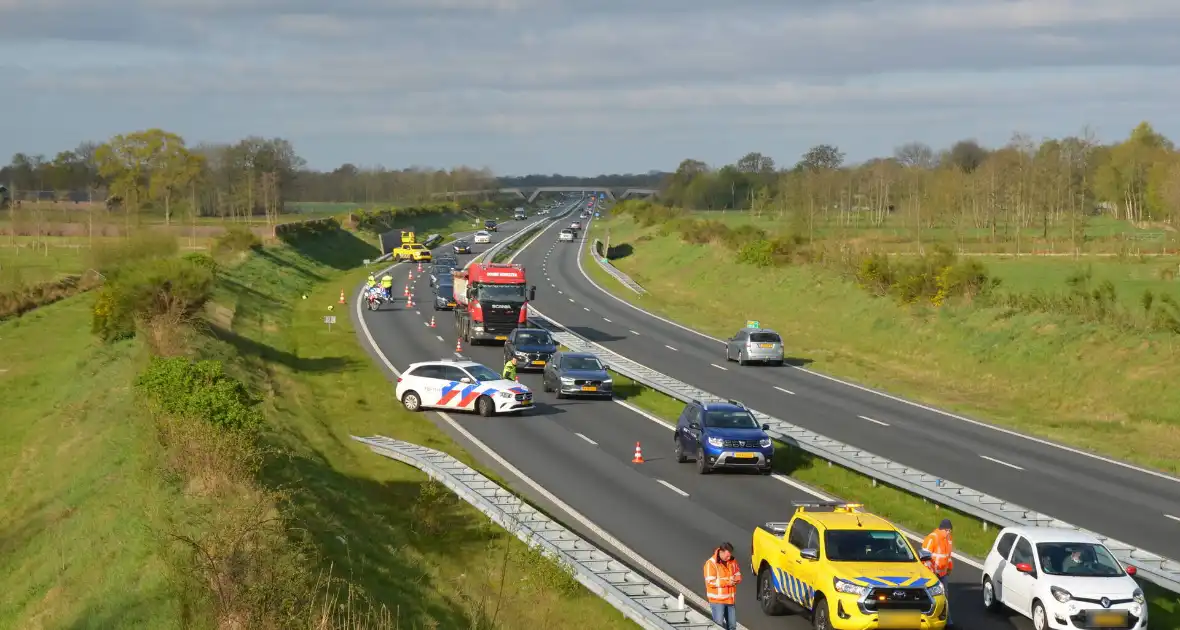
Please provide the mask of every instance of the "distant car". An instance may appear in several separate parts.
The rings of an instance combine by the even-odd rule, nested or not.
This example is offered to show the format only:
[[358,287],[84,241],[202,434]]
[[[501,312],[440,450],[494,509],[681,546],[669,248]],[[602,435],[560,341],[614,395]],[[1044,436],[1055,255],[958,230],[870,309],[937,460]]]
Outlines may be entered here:
[[506,364],[512,358],[517,358],[517,369],[536,369],[543,370],[553,355],[558,349],[558,345],[548,330],[537,328],[517,328],[508,337],[504,346],[504,360]]
[[453,310],[456,306],[456,301],[454,297],[454,291],[453,278],[449,276],[443,276],[434,285],[434,302],[433,306],[435,311],[446,310]]
[[785,352],[781,336],[773,330],[762,328],[743,328],[726,341],[726,361],[737,361],[742,367],[751,362],[759,362],[782,366],[785,360]]
[[774,449],[772,438],[767,434],[768,425],[760,425],[749,410],[738,401],[704,403],[694,399],[685,406],[678,420],[674,434],[676,459],[678,463],[686,463],[690,457],[695,458],[699,474],[706,474],[718,468],[736,468],[755,469],[764,474],[771,474]]
[[451,271],[459,266],[457,262],[453,262],[449,261],[435,261],[431,268],[429,276],[429,286],[434,287],[440,280],[445,281],[451,278]]
[[476,411],[482,416],[488,417],[496,414],[517,413],[533,406],[533,393],[522,384],[502,378],[500,374],[479,363],[467,360],[442,359],[411,364],[397,380],[395,394],[407,410],[414,412],[427,408],[454,410]]
[[458,267],[459,265],[458,259],[456,255],[449,253],[443,253],[435,256],[433,262],[435,264],[449,263],[453,266]]
[[484,226],[485,230],[493,232],[497,232],[497,222],[489,219],[484,222]]
[[613,398],[613,380],[607,371],[607,367],[595,355],[588,353],[559,352],[553,355],[545,367],[542,377],[543,389],[547,392],[556,392],[558,399],[570,396],[588,396]]
[[455,254],[471,254],[471,245],[469,241],[463,240],[458,240],[453,243],[453,250]]
[[1049,527],[1010,527],[1001,530],[983,565],[981,594],[984,606],[992,611],[1006,607],[1032,620],[1035,628],[1147,628],[1148,621],[1144,592],[1133,578],[1137,571],[1133,566],[1123,566],[1103,543],[1091,534],[1073,529]]
[[558,236],[558,240],[561,241],[573,242],[576,236],[574,230],[566,228],[560,231]]
[[474,243],[479,244],[485,244],[490,243],[491,238],[489,232],[485,231],[480,231],[475,233],[473,239]]
[[582,223],[579,221],[574,221],[570,223],[570,228],[574,230],[581,230],[582,228]]

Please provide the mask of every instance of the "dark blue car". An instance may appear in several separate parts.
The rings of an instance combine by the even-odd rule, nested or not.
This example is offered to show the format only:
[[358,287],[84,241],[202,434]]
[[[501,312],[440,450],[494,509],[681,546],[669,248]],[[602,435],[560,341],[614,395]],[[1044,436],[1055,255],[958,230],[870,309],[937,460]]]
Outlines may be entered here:
[[548,330],[537,328],[518,328],[510,333],[504,345],[504,363],[513,358],[517,358],[517,370],[543,370],[558,349],[558,345]]
[[769,425],[760,425],[749,410],[738,401],[718,402],[703,402],[694,400],[686,405],[678,420],[674,435],[676,460],[682,464],[694,458],[699,474],[706,474],[717,468],[751,469],[766,474],[771,474],[774,449],[773,441],[767,433]]

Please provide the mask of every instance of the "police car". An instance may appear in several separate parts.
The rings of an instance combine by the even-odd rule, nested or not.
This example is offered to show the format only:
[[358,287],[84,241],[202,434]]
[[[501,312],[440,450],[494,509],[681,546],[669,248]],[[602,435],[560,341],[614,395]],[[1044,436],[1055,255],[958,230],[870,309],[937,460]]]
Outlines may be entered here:
[[503,379],[501,375],[481,364],[465,359],[443,359],[435,361],[412,363],[397,380],[396,395],[408,411],[416,412],[426,408],[445,410],[475,411],[486,418],[496,414],[518,413],[533,406],[533,394],[528,388],[517,382]]

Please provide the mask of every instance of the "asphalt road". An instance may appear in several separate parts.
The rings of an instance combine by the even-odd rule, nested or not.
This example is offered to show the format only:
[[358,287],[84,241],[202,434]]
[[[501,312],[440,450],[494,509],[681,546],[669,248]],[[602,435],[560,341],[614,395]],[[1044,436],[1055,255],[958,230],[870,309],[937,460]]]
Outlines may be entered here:
[[[740,366],[735,362],[726,363],[723,344],[683,329],[606,296],[579,270],[577,245],[556,244],[546,235],[519,255],[515,261],[540,272],[537,309],[564,327],[646,366],[721,396],[740,399],[751,407],[835,439],[871,450],[876,454],[1169,557],[1180,557],[1180,485],[1175,478],[1158,476],[1037,440],[902,402],[792,367]],[[745,323],[734,316],[734,332]]]
[[[520,371],[520,380],[536,393],[537,407],[521,416],[483,418],[473,414],[449,414],[466,429],[527,475],[676,580],[702,594],[702,564],[720,541],[732,541],[744,571],[748,571],[752,529],[767,521],[789,519],[791,501],[816,498],[782,478],[738,473],[700,476],[691,464],[677,464],[672,456],[672,432],[665,424],[608,401],[559,400],[541,391],[539,373]],[[364,311],[362,316],[379,348],[401,369],[416,361],[453,357],[456,341],[452,313],[433,310],[428,280],[414,281],[415,308],[407,308],[402,298],[376,312]],[[965,602],[955,608],[956,621],[966,628],[986,630],[1032,627],[1022,622],[985,614],[979,604],[978,572],[963,564],[953,577],[952,600]],[[749,574],[739,589],[739,622],[752,630],[809,628],[807,621],[797,617],[769,618],[759,613],[754,596],[755,577]],[[542,235],[533,247],[542,254],[539,261],[526,265],[532,284],[538,284],[538,304],[551,304],[559,298],[540,278],[541,262],[557,234],[555,230]],[[503,350],[499,345],[463,347],[463,355],[498,371],[503,364]],[[394,268],[395,289],[403,289],[409,265]],[[641,464],[630,463],[636,442],[641,442],[646,462]],[[494,238],[502,238],[524,224],[509,223]],[[528,497],[528,487],[514,479],[509,484]],[[472,454],[491,466],[488,455],[476,450]],[[436,414],[428,412],[423,415],[441,423]],[[427,326],[434,315],[436,326]]]

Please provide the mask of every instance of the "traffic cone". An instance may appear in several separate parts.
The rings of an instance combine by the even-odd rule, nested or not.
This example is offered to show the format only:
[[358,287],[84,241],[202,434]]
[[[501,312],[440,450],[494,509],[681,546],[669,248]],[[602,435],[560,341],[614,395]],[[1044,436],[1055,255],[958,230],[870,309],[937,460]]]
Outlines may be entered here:
[[403,293],[403,297],[409,297],[410,295],[410,289],[409,285],[406,285]]
[[462,353],[461,338],[457,338],[456,344],[454,352],[457,353]]
[[640,443],[637,441],[636,443],[634,456],[632,462],[633,463],[645,463],[642,455]]
[[346,302],[345,295],[345,291],[341,290],[339,298],[339,303],[341,304],[345,304]]
[[518,383],[520,382],[519,377],[518,375],[514,375],[514,380],[517,384]]
[[414,277],[413,273],[413,269],[408,272],[408,280],[410,280],[412,281]]
[[433,316],[432,315],[429,325],[429,327],[434,328],[436,327],[435,317]]

